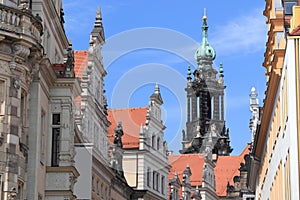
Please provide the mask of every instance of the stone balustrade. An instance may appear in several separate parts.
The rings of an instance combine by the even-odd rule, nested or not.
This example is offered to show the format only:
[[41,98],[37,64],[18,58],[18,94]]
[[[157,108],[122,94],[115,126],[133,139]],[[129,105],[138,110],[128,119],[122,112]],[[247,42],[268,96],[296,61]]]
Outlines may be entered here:
[[41,38],[43,27],[42,29],[41,19],[38,18],[40,17],[35,17],[31,14],[29,10],[21,10],[0,4],[0,31],[2,30],[14,33],[23,34],[24,34],[31,37],[35,39],[39,42],[41,42]]

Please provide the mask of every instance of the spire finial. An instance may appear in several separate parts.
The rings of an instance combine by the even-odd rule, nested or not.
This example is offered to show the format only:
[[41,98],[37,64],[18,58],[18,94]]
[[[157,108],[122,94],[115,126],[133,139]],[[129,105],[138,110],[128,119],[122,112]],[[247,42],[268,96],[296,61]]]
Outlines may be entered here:
[[158,94],[160,93],[160,91],[159,86],[157,82],[156,83],[155,88],[155,92],[153,93]]
[[205,20],[207,20],[206,12],[206,8],[204,8],[204,14],[202,19]]
[[204,9],[204,15],[202,19],[203,19],[202,30],[202,41],[201,45],[197,50],[194,57],[197,61],[198,66],[200,69],[200,62],[201,64],[203,60],[209,61],[210,62],[214,60],[216,56],[216,53],[213,48],[209,45],[208,38],[208,26],[207,22],[206,9]]
[[100,6],[98,6],[96,14],[96,18],[95,22],[94,27],[101,27],[102,25],[102,19]]
[[220,67],[219,70],[220,74],[223,74],[224,73],[223,64],[224,63],[220,63]]
[[192,67],[188,66],[187,79],[189,83],[191,80],[191,68]]

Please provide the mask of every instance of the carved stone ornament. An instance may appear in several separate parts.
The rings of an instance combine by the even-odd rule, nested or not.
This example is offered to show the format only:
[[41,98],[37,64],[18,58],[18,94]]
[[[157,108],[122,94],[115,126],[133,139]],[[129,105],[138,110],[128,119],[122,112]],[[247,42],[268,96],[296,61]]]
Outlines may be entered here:
[[30,55],[30,50],[29,48],[24,46],[20,44],[14,44],[13,47],[13,52],[15,56],[19,56],[25,59],[29,57],[28,56]]
[[19,80],[14,78],[13,81],[13,86],[16,90],[20,89],[20,81]]
[[10,74],[11,72],[9,66],[7,62],[1,62],[0,60],[0,74]]
[[12,50],[10,46],[9,45],[4,43],[0,43],[0,51],[3,52],[10,54],[12,53]]
[[28,10],[29,8],[29,1],[27,0],[21,0],[19,5],[19,9],[24,10]]

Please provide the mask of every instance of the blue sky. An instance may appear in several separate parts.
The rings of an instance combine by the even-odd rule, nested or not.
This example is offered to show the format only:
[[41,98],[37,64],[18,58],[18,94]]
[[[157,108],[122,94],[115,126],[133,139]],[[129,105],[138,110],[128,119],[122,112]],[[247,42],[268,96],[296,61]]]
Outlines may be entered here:
[[93,27],[97,6],[101,7],[106,40],[102,53],[105,67],[108,73],[105,79],[105,88],[107,92],[108,103],[110,108],[147,106],[149,98],[153,91],[155,82],[161,84],[161,91],[164,102],[163,109],[163,115],[166,126],[165,138],[168,142],[169,148],[177,152],[181,147],[181,130],[185,128],[185,112],[186,96],[185,91],[187,66],[191,64],[192,70],[196,65],[194,54],[201,41],[201,32],[203,9],[207,8],[208,23],[209,27],[208,40],[217,53],[215,64],[216,69],[222,62],[224,67],[226,90],[226,125],[230,130],[231,144],[234,149],[233,155],[240,153],[251,139],[249,128],[250,113],[249,108],[249,94],[252,87],[256,87],[261,105],[264,97],[265,85],[265,70],[262,66],[265,43],[267,37],[265,19],[262,13],[264,9],[264,1],[253,1],[247,0],[239,3],[235,0],[222,1],[198,0],[177,1],[163,0],[154,0],[150,1],[138,0],[123,1],[119,0],[85,0],[84,4],[79,0],[63,0],[65,15],[65,27],[67,35],[73,43],[73,48],[77,50],[87,49],[89,44],[89,35]]

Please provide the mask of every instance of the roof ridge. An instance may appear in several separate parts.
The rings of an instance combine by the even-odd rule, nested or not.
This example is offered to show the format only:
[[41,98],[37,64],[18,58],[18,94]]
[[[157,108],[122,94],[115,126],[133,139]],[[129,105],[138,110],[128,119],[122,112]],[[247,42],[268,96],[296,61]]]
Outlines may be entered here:
[[74,53],[84,52],[88,52],[88,50],[74,50]]
[[172,154],[168,156],[199,156],[204,158],[206,156],[203,154]]
[[300,25],[296,26],[290,33],[290,35],[297,36],[295,35],[300,35],[300,31],[299,33],[300,29]]
[[147,109],[148,107],[147,106],[141,107],[143,106],[139,107],[127,108],[112,108],[108,109],[108,111],[112,111],[125,110],[130,110],[128,109],[133,110],[137,109],[135,110],[140,109]]

